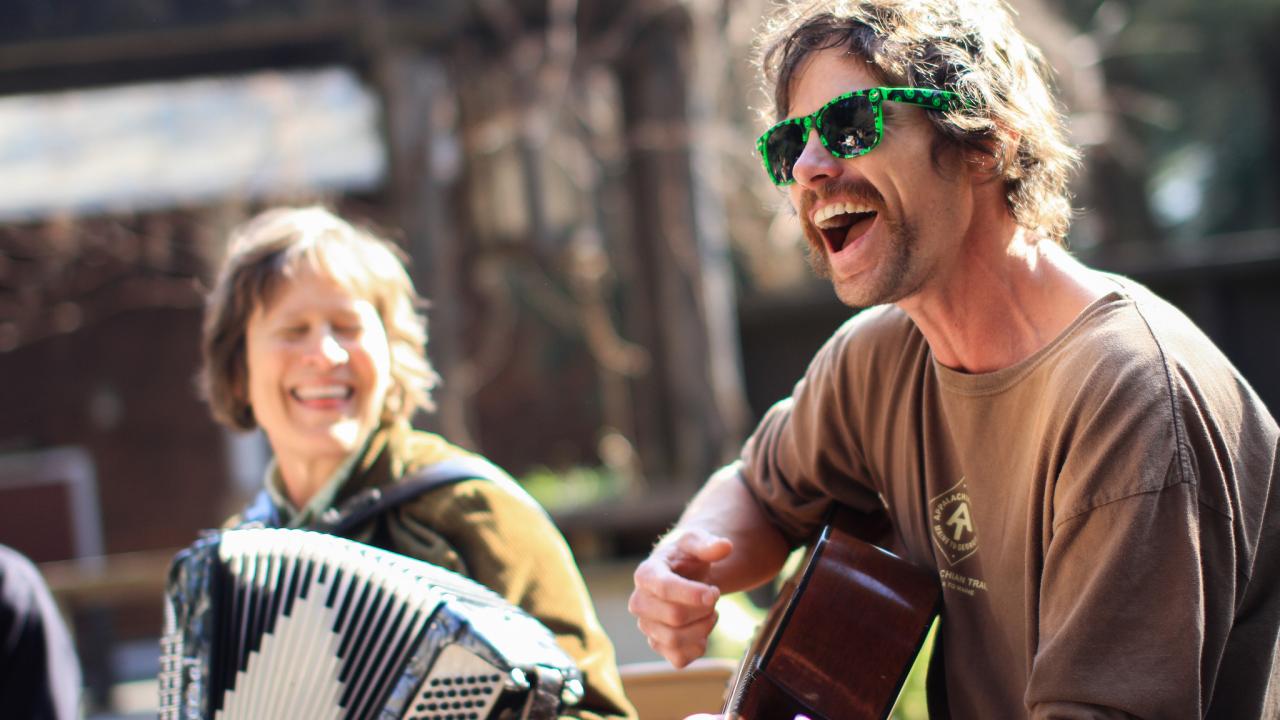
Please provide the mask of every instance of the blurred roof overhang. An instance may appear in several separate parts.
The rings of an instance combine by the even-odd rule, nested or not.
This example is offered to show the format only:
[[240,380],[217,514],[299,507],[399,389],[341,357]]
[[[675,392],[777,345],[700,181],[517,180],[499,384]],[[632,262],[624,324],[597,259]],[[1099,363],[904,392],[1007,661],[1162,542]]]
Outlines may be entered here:
[[[360,65],[373,49],[391,42],[420,47],[445,47],[464,35],[491,40],[499,46],[515,26],[526,30],[544,25],[550,7],[566,4],[541,0],[217,0],[7,0],[0,4],[0,95],[245,72],[265,68],[314,67],[341,63]],[[618,0],[568,0],[580,32],[604,28],[637,3]]]
[[0,94],[26,93],[207,75],[224,75],[256,70],[360,63],[372,46],[387,39],[424,46],[445,44],[474,24],[476,3],[453,0],[230,0],[111,0],[8,0],[0,6]]

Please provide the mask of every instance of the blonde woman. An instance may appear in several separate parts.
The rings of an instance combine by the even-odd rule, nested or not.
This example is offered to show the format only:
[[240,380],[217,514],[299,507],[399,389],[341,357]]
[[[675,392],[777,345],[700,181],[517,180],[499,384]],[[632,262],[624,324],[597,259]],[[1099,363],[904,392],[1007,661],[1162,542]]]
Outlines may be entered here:
[[[421,302],[394,246],[319,207],[269,210],[236,230],[206,307],[201,382],[215,419],[236,430],[262,428],[273,451],[263,493],[250,511],[280,527],[305,527],[333,517],[346,500],[370,488],[390,489],[412,475],[459,457],[484,462],[436,435],[416,430],[409,423],[414,411],[432,409],[430,391],[438,379],[425,354],[426,322],[417,309]],[[582,670],[587,694],[575,711],[582,718],[635,716],[622,691],[612,645],[598,622],[586,588],[565,542],[544,511],[502,471],[489,464],[489,479],[471,479],[443,485],[360,523],[347,537],[446,567],[486,586],[545,623]]]

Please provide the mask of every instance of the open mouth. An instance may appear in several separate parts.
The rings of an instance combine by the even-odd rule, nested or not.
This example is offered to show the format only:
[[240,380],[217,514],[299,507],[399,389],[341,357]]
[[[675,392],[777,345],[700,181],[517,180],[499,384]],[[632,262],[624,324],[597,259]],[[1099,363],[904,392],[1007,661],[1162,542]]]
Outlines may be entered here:
[[868,205],[860,203],[847,202],[828,205],[817,211],[814,216],[814,222],[824,238],[831,253],[837,253],[869,230],[877,215],[877,211]]

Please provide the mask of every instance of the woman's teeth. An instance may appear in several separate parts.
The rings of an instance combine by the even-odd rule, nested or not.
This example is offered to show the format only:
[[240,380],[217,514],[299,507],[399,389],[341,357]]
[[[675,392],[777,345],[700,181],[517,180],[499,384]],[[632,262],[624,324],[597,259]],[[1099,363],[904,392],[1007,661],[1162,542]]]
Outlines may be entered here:
[[303,401],[312,400],[345,399],[351,395],[351,388],[341,385],[328,385],[326,386],[317,386],[302,388],[297,388],[292,392],[298,399]]

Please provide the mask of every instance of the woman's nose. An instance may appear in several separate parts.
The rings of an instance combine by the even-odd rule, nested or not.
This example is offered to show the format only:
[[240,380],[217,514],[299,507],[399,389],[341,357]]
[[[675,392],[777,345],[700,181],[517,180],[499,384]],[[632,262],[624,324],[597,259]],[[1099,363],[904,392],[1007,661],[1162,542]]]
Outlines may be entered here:
[[338,365],[346,362],[348,355],[346,349],[331,330],[321,330],[318,335],[317,341],[311,345],[312,352],[308,355],[318,360],[322,360],[329,365]]
[[810,188],[823,183],[841,172],[841,167],[838,159],[828,151],[822,142],[816,129],[809,132],[804,149],[792,168],[793,176],[800,185]]

